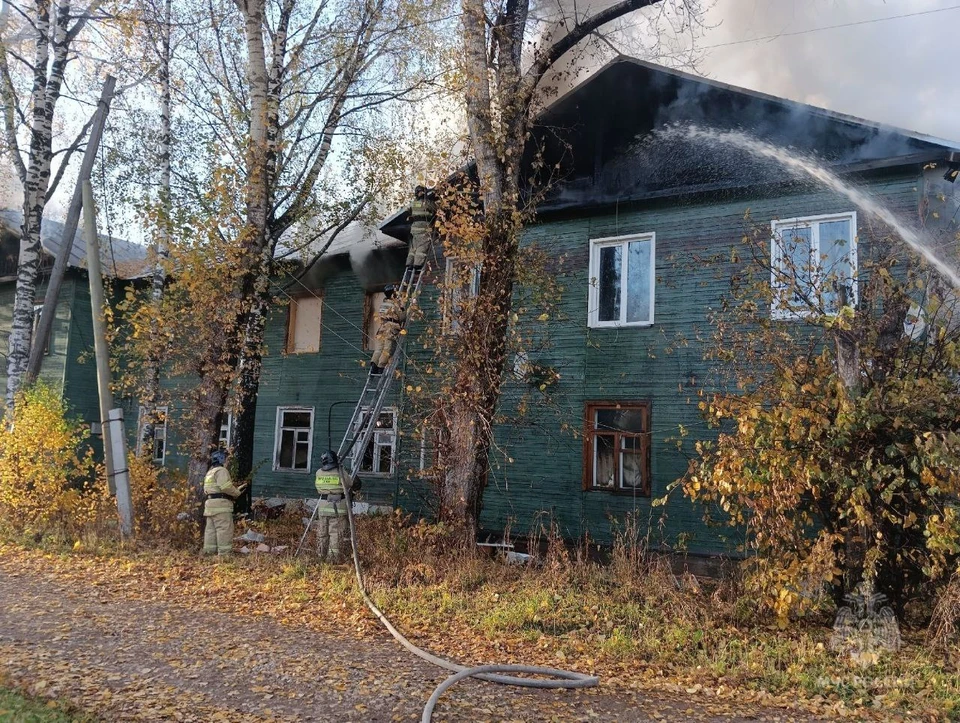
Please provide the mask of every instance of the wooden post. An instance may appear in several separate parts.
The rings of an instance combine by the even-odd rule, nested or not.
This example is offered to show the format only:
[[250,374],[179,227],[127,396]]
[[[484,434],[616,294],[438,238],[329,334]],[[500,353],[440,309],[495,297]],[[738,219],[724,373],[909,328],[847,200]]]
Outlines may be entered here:
[[133,532],[133,520],[122,410],[113,408],[112,392],[110,387],[109,352],[106,340],[103,313],[105,307],[100,256],[92,189],[89,179],[82,181],[82,203],[84,215],[84,234],[86,238],[88,271],[92,313],[102,435],[106,468],[111,490],[115,490],[122,534],[129,537]]
[[77,183],[64,225],[63,238],[51,272],[38,325],[32,344],[24,382],[28,385],[38,377],[50,335],[57,302],[78,226],[83,201],[82,196],[82,183],[89,179],[96,157],[116,83],[116,78],[108,75],[103,86],[100,99],[94,116]]

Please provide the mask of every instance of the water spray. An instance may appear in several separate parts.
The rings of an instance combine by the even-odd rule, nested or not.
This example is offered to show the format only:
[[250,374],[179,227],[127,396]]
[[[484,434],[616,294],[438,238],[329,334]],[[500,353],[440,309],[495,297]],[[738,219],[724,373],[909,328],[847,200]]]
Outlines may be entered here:
[[657,133],[663,138],[679,137],[697,141],[709,141],[739,148],[757,157],[775,160],[796,174],[809,176],[850,200],[855,206],[876,217],[889,226],[915,251],[929,263],[956,288],[960,289],[960,273],[946,261],[929,248],[920,233],[906,225],[885,206],[862,190],[843,181],[840,177],[817,162],[800,156],[795,153],[761,140],[741,131],[719,131],[692,125],[671,127]]

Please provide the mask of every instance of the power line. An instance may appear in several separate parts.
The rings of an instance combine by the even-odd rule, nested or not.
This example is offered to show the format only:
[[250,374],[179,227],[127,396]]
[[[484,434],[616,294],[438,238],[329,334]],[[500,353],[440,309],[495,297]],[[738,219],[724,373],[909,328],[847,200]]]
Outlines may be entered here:
[[850,22],[795,31],[779,33],[755,38],[751,38],[703,46],[699,46],[701,50],[758,42],[769,41],[784,37],[796,36],[829,30],[846,28],[895,20],[935,14],[960,9],[960,4],[948,7],[871,19]]

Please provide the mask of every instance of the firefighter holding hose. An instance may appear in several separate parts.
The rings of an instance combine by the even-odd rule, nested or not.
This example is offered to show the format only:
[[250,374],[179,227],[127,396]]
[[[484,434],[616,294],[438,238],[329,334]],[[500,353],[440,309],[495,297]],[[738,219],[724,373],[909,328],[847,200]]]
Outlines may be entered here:
[[[345,495],[340,476],[340,465],[335,452],[331,450],[323,454],[320,459],[320,465],[315,477],[315,485],[319,497],[316,515],[316,541],[318,558],[334,564],[341,562],[341,545],[349,535],[347,513],[347,505],[351,503],[350,495]],[[355,477],[349,491],[358,491],[361,487],[361,480]]]
[[204,510],[205,524],[203,553],[207,555],[228,555],[232,553],[232,545],[234,533],[234,500],[241,495],[247,484],[235,487],[226,466],[226,452],[216,449],[211,455],[211,466],[204,479],[204,491],[205,497]]

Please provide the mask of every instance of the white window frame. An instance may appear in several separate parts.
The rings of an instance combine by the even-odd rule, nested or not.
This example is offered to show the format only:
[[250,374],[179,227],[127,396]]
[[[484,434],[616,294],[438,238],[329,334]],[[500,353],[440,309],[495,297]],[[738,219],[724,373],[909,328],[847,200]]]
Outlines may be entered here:
[[[372,460],[375,465],[379,458],[378,451],[385,447],[390,449],[390,464],[388,470],[376,470],[362,466],[365,451],[356,446],[352,453],[353,459],[353,469],[359,473],[371,476],[380,476],[389,477],[395,473],[397,462],[398,415],[396,407],[388,406],[380,409],[377,416],[388,413],[392,415],[393,425],[390,429],[375,429],[369,443],[373,448]],[[370,411],[370,407],[364,407],[353,430],[354,433],[358,432]]]
[[859,300],[858,280],[858,246],[857,211],[851,211],[842,213],[815,215],[771,221],[771,288],[773,295],[771,310],[771,318],[778,320],[791,320],[808,318],[816,313],[808,308],[795,309],[782,305],[783,284],[781,280],[784,251],[782,240],[783,231],[802,227],[811,229],[811,281],[815,290],[821,282],[821,274],[817,270],[821,259],[820,244],[820,225],[825,222],[849,220],[851,227],[849,262],[853,277],[852,291],[853,295],[852,303],[855,307]]
[[[308,474],[312,471],[312,453],[314,430],[315,412],[314,407],[310,407],[293,405],[294,406],[278,406],[276,414],[274,454],[273,465],[273,471],[278,471]],[[292,431],[305,429],[301,427],[291,427],[283,426],[283,415],[288,412],[301,413],[309,413],[310,417],[307,440],[307,466],[303,470],[295,467],[280,467],[280,456],[283,432],[288,430]],[[293,458],[295,465],[296,457],[296,447],[298,443],[295,437]]]
[[[155,417],[162,414],[163,418],[162,425],[154,424],[153,432],[153,436],[150,441],[151,448],[150,459],[161,466],[165,466],[165,459],[167,448],[168,418],[168,405],[162,405],[154,408],[153,415]],[[142,432],[144,424],[144,418],[147,414],[146,407],[140,405],[138,413],[137,438],[138,446],[142,443]],[[156,452],[157,434],[158,428],[162,430],[163,449],[161,455],[157,457]]]
[[[649,327],[655,323],[656,252],[656,233],[651,232],[590,239],[589,277],[588,292],[588,327],[595,328]],[[628,285],[628,244],[632,241],[646,241],[650,243],[650,266],[649,295],[650,313],[648,321],[626,322]],[[621,276],[623,283],[621,289],[620,312],[618,320],[603,321],[599,320],[599,295],[600,287],[599,270],[601,249],[615,246],[623,246]]]
[[229,448],[231,432],[233,431],[233,419],[232,412],[226,411],[228,412],[224,412],[225,420],[220,427],[220,435],[218,439],[218,442],[224,450]]

